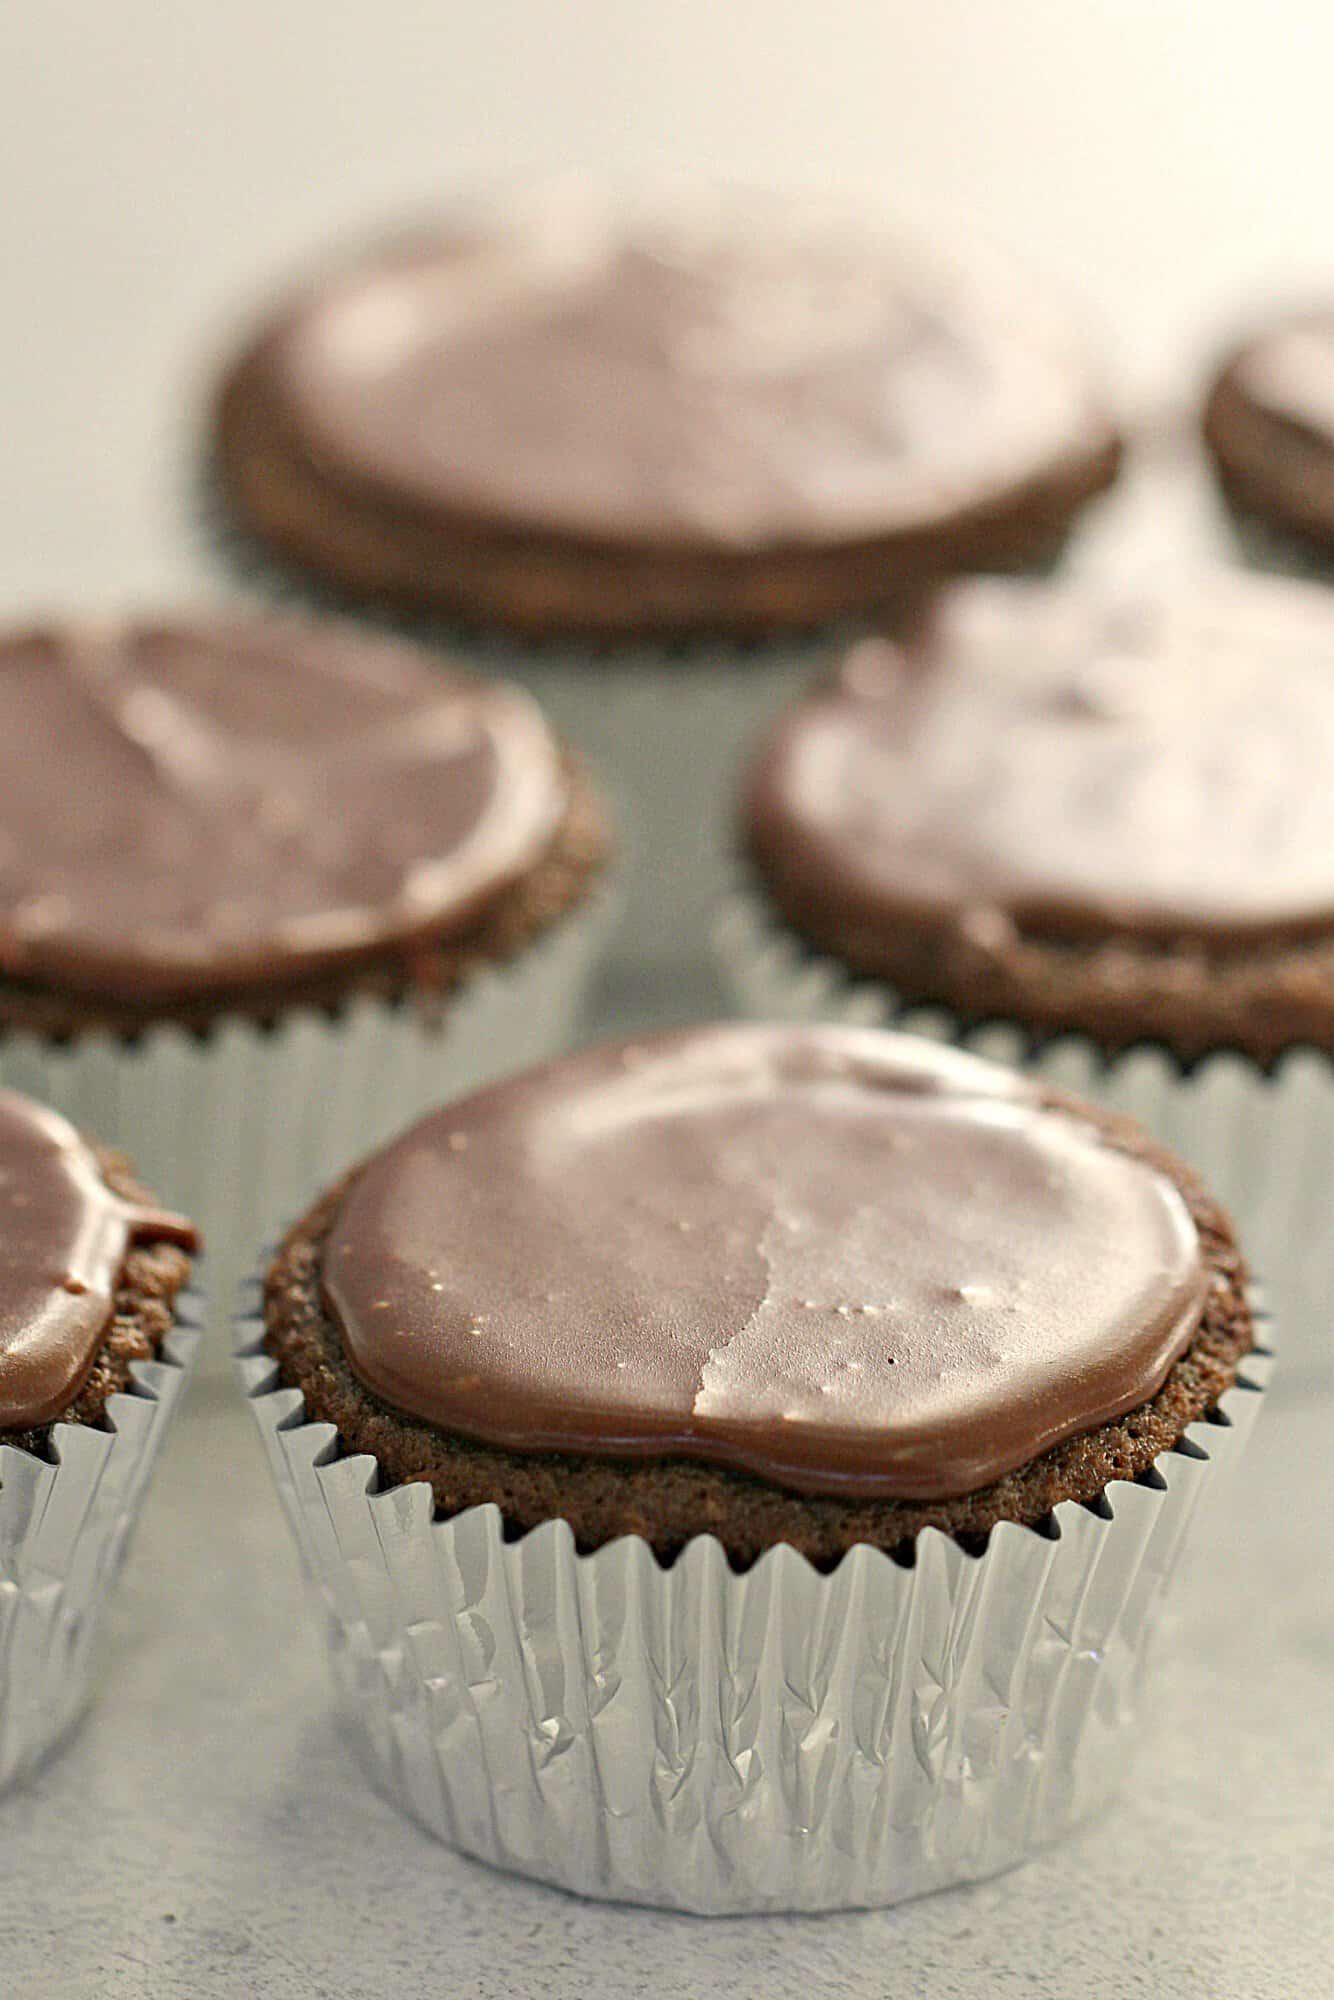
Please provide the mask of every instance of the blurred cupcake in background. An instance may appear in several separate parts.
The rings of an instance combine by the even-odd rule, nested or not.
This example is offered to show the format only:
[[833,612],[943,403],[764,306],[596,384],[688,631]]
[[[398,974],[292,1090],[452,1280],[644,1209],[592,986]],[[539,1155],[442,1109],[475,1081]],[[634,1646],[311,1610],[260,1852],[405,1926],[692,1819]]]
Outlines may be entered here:
[[197,1338],[194,1302],[186,1291],[198,1239],[190,1222],[160,1207],[138,1182],[125,1156],[97,1148],[55,1113],[8,1090],[0,1090],[0,1787],[28,1776],[78,1718],[85,1703],[100,1616],[122,1564],[153,1466],[183,1387]]
[[1334,305],[1290,313],[1257,330],[1228,357],[1211,386],[1204,413],[1204,436],[1245,549],[1262,567],[1289,570],[1334,582]]
[[798,636],[902,607],[942,573],[1049,559],[1083,504],[1113,478],[1120,446],[1095,374],[1065,322],[1019,278],[909,240],[833,207],[731,194],[617,211],[588,193],[566,192],[457,214],[349,257],[301,286],[274,310],[225,375],[212,438],[222,525],[247,577],[268,578],[261,550],[366,610],[460,623],[500,634],[482,658],[534,686],[573,741],[624,782],[622,806],[635,862],[623,949],[653,962],[701,941],[725,843],[722,808],[749,730],[811,671],[812,651]]
[[438,671],[403,643],[308,620],[198,616],[167,620],[38,625],[0,635],[0,1078],[62,1109],[79,1128],[130,1152],[153,1185],[201,1221],[223,1310],[235,1263],[324,1176],[439,1096],[562,1047],[577,1021],[605,910],[606,821],[588,781],[523,692]]
[[714,1912],[872,1906],[998,1871],[1062,1836],[1121,1782],[1136,1743],[1139,1682],[1195,1505],[1249,1428],[1266,1371],[1233,1230],[1201,1183],[1133,1127],[961,1052],[866,1029],[730,1025],[590,1050],[452,1102],[326,1193],[286,1237],[240,1338],[240,1366],[327,1636],[348,1728],[381,1788],[445,1840],[485,1859],[587,1894]]
[[1290,1337],[1294,1368],[1330,1368],[1334,1238],[1327,1226],[1334,1130],[1334,601],[1311,585],[1215,574],[1153,597],[1110,588],[973,581],[950,589],[901,643],[871,639],[852,649],[833,678],[789,709],[764,740],[747,778],[739,824],[748,867],[717,922],[718,954],[735,1003],[756,1016],[902,1022],[1014,1061],[1037,1075],[1133,1114],[1198,1167],[1235,1211]]

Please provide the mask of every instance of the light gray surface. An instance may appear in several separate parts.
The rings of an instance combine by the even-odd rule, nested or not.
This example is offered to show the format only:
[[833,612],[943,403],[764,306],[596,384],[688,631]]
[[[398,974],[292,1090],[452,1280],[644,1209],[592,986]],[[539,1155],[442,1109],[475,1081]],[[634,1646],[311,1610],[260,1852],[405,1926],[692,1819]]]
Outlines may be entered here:
[[[209,586],[189,505],[189,417],[226,319],[291,260],[339,232],[494,176],[589,167],[626,182],[698,173],[848,185],[994,238],[1084,296],[1110,332],[1131,395],[1189,403],[1206,355],[1270,295],[1329,279],[1328,81],[1334,62],[1334,9],[1313,0],[1273,13],[1245,0],[1201,10],[1193,0],[905,7],[864,0],[626,5],[624,0],[506,0],[469,10],[412,0],[16,2],[0,10],[0,130],[8,174],[0,234],[0,612],[160,598]],[[451,1857],[373,1797],[339,1745],[289,1543],[245,1412],[215,1385],[194,1396],[156,1486],[109,1634],[101,1699],[82,1735],[28,1791],[0,1802],[0,1994],[166,2000],[631,1995],[930,1995],[932,2000],[1088,1995],[1277,2000],[1329,1992],[1334,1951],[1334,1647],[1328,1401],[1285,1400],[1280,1381],[1250,1460],[1196,1572],[1175,1660],[1159,1680],[1140,1765],[1122,1806],[1066,1848],[1001,1881],[880,1916],[713,1924],[581,1905]],[[1075,558],[1090,567],[1142,566],[1219,545],[1203,487],[1183,476],[1102,509]],[[623,976],[607,1020],[711,1007],[708,985]]]
[[270,2000],[408,2000],[408,1996],[732,1995],[799,2000],[813,1992],[1068,2000],[1073,1994],[1285,2000],[1327,1992],[1334,1937],[1334,1614],[1328,1582],[1328,1406],[1267,1406],[1245,1467],[1216,1512],[1173,1651],[1155,1681],[1140,1760],[1123,1803],[1065,1847],[1000,1880],[880,1914],[818,1919],[703,1920],[594,1906],[490,1872],[439,1847],[371,1793],[337,1735],[291,1548],[246,1411],[214,1392],[194,1398],[168,1456],[117,1606],[100,1704],[67,1754],[5,1808],[0,1984],[16,1997],[54,1990],[65,2000],[267,1994]]

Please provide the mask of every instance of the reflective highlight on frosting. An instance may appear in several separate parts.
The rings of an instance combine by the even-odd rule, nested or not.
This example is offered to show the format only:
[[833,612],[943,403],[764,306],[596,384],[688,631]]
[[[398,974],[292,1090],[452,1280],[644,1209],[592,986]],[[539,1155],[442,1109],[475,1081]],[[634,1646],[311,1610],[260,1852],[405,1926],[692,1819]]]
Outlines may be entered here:
[[833,683],[802,700],[774,729],[753,770],[746,805],[746,837],[792,921],[817,920],[825,941],[872,938],[882,925],[939,923],[980,940],[1011,923],[1030,935],[1095,940],[1123,934],[1236,946],[1302,936],[1334,922],[1334,606],[1314,587],[1216,575],[1149,599],[1009,583],[959,585],[905,648],[873,639],[853,649]]
[[1258,406],[1334,450],[1334,311],[1304,317],[1255,342],[1239,359],[1236,372],[1239,383]]
[[371,1161],[345,1195],[325,1245],[322,1288],[354,1373],[389,1405],[447,1430],[507,1448],[708,1460],[800,1490],[932,1499],[971,1492],[1057,1443],[1148,1401],[1196,1327],[1206,1285],[1197,1236],[1177,1189],[1151,1168],[1109,1147],[1079,1117],[1045,1108],[1020,1079],[966,1055],[876,1031],[725,1026],[594,1051],[494,1087],[438,1111]]
[[751,200],[618,220],[590,204],[536,201],[509,214],[395,245],[321,281],[283,322],[265,352],[287,438],[322,476],[391,504],[614,543],[741,548],[839,541],[931,524],[1046,475],[1109,431],[1097,393],[1067,329],[1015,282],[981,266],[946,261],[864,222]]
[[236,982],[292,979],[387,945],[460,930],[544,853],[564,811],[565,785],[557,749],[539,713],[519,690],[455,677],[403,646],[344,627],[260,619],[57,627],[14,632],[0,639],[0,973],[132,1002],[162,1000]]
[[143,1240],[164,1240],[192,1250],[199,1247],[193,1227],[179,1216],[123,1198],[105,1184],[92,1151],[62,1117],[11,1092],[0,1091],[0,1432],[44,1425],[69,1408],[88,1374],[112,1317],[115,1291],[130,1245]]

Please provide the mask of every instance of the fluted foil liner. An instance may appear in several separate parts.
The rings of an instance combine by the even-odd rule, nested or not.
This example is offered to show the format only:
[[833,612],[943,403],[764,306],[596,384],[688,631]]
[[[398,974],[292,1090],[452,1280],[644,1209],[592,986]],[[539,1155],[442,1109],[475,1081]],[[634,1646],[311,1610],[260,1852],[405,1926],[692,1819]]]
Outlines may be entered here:
[[107,1428],[58,1422],[51,1428],[55,1463],[0,1441],[0,1788],[28,1777],[76,1723],[88,1701],[99,1621],[123,1563],[157,1456],[180,1401],[199,1340],[199,1295],[188,1287],[176,1299],[175,1322],[155,1358],[130,1364],[131,1387],[107,1399]]
[[1285,1384],[1327,1379],[1334,1373],[1334,1228],[1331,1224],[1331,1190],[1334,1186],[1334,1060],[1311,1048],[1294,1048],[1269,1072],[1238,1053],[1218,1052],[1187,1069],[1165,1048],[1144,1043],[1110,1059],[1091,1041],[1074,1034],[1038,1043],[1020,1027],[998,1022],[970,1028],[945,1009],[905,1004],[886,983],[849,974],[837,961],[814,950],[779,923],[757,889],[737,885],[718,910],[714,933],[717,961],[731,1001],[742,1015],[764,1020],[827,1021],[894,1027],[965,1047],[1119,1113],[1131,1116],[1194,1168],[1234,1217],[1247,1258],[1264,1274],[1266,1292],[1283,1336]]
[[[441,1099],[562,1052],[578,1026],[601,941],[614,915],[614,891],[604,887],[506,963],[480,968],[431,1008],[361,996],[333,1014],[293,1007],[272,1028],[232,1015],[199,1036],[170,1024],[154,1027],[132,1042],[105,1034],[86,1034],[67,1044],[25,1034],[0,1035],[0,1083],[57,1108],[86,1136],[125,1150],[147,1186],[199,1226],[209,1258],[210,1292],[226,1320],[238,1281],[252,1268],[256,1246],[343,1170]],[[227,1372],[226,1338],[206,1349],[205,1373]]]
[[609,784],[627,855],[627,892],[613,947],[616,960],[642,971],[707,956],[709,920],[728,875],[731,807],[743,760],[766,721],[790,703],[831,653],[830,641],[798,637],[752,645],[695,642],[677,647],[623,646],[604,656],[572,646],[522,646],[488,638],[474,643],[462,657],[526,686],[563,738],[575,746]]
[[1160,1623],[1161,1598],[1202,1493],[1245,1440],[1268,1373],[1267,1355],[1250,1356],[1242,1383],[1140,1482],[1113,1484],[1099,1509],[1063,1504],[1043,1532],[1003,1524],[976,1557],[933,1529],[918,1538],[913,1568],[860,1545],[826,1575],[784,1545],[737,1575],[714,1538],[696,1539],[669,1569],[633,1536],[582,1556],[559,1520],[507,1541],[494,1505],[437,1520],[427,1483],[381,1488],[372,1456],[341,1456],[333,1425],[305,1420],[301,1391],[280,1386],[256,1315],[238,1324],[237,1361],[322,1622],[347,1728],[375,1785],[445,1842],[490,1863],[587,1895],[711,1914],[876,1906],[1011,1867],[1099,1806],[1125,1774],[1145,1653]]

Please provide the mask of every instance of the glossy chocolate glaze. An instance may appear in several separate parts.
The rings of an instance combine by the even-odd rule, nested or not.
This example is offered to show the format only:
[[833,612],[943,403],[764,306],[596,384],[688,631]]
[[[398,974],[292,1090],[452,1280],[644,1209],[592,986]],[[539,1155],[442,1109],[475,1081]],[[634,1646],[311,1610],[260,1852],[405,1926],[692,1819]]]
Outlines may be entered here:
[[157,1239],[197,1250],[197,1233],[183,1218],[114,1193],[103,1180],[94,1154],[64,1118],[12,1092],[0,1091],[0,1432],[28,1429],[55,1420],[72,1403],[90,1370],[111,1320],[115,1293],[127,1251],[133,1243]]
[[0,974],[103,998],[160,1003],[233,985],[301,979],[390,945],[454,935],[542,858],[562,817],[567,793],[558,750],[537,710],[520,691],[447,673],[408,647],[348,628],[285,619],[210,620],[37,628],[0,637]]
[[1206,1291],[1199,1241],[1177,1188],[1004,1070],[914,1039],[843,1028],[719,1027],[593,1051],[489,1089],[435,1113],[365,1166],[344,1196],[325,1245],[322,1292],[354,1374],[387,1404],[446,1430],[509,1449],[711,1461],[798,1491],[913,1498],[961,1495],[1150,1399],[1193,1335]]
[[1112,598],[1077,589],[982,581],[956,586],[905,646],[874,639],[854,647],[830,685],[813,691],[777,723],[753,767],[745,804],[745,838],[787,918],[857,964],[874,960],[876,940],[904,927],[932,927],[989,948],[1015,932],[1045,940],[1193,942],[1222,952],[1320,935],[1334,924],[1334,601],[1314,587],[1217,575],[1156,598]]
[[1238,360],[1235,372],[1236,382],[1258,407],[1334,453],[1334,309],[1324,313],[1305,315],[1256,340]]
[[948,261],[846,217],[795,215],[758,200],[619,222],[590,203],[535,202],[502,218],[456,223],[390,246],[315,283],[262,346],[266,402],[292,450],[328,483],[411,517],[439,515],[604,544],[729,551],[845,543],[928,526],[1022,489],[1112,438],[1099,393],[1068,330],[1008,276]]

